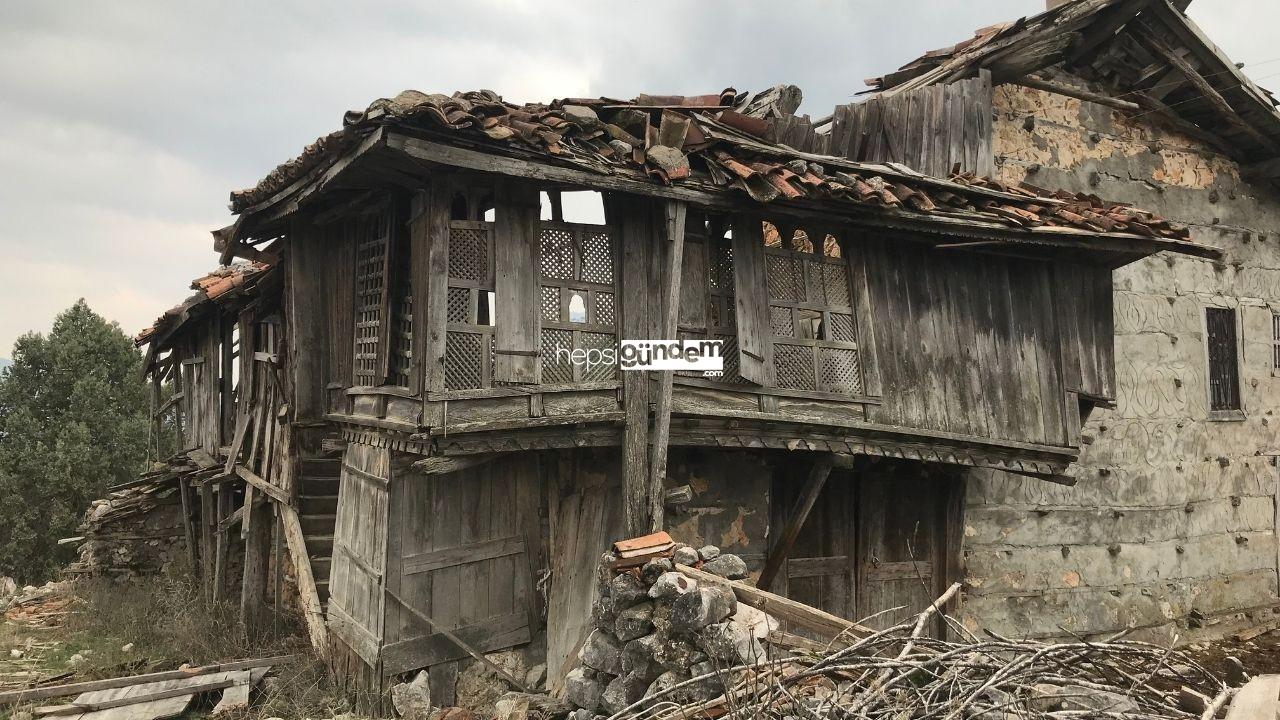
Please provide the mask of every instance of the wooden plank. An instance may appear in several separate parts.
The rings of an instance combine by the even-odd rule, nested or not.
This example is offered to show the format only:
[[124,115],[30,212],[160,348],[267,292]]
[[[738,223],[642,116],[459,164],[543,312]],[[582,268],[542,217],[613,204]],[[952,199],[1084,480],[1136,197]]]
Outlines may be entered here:
[[803,526],[819,496],[833,467],[832,459],[824,455],[819,455],[814,461],[804,488],[774,547],[771,549],[757,583],[758,587],[767,590],[772,586],[774,579],[788,557]]
[[214,485],[205,482],[200,488],[201,542],[202,573],[205,597],[208,601],[213,599],[214,593],[214,550],[217,519],[215,513]]
[[278,503],[277,507],[287,543],[294,566],[299,599],[312,647],[322,661],[328,657],[328,639],[324,621],[324,615],[317,591],[304,536],[296,510],[286,503]]
[[786,564],[787,570],[786,574],[788,579],[795,579],[836,575],[845,575],[851,566],[850,556],[845,555],[825,557],[809,557],[803,558],[793,557],[789,558]]
[[1280,709],[1280,675],[1262,675],[1252,679],[1239,690],[1231,702],[1226,715],[1227,720],[1273,720]]
[[495,350],[494,382],[536,384],[540,379],[540,360],[539,356],[541,312],[537,302],[539,274],[534,270],[540,267],[539,197],[537,188],[533,185],[509,181],[498,184],[494,232],[495,291],[496,295]]
[[767,287],[762,220],[757,216],[741,214],[733,218],[732,242],[735,288],[735,314],[738,332],[739,372],[743,378],[760,386],[771,387],[774,383],[774,372],[771,327],[766,293],[762,290]]
[[223,689],[235,684],[231,679],[192,679],[187,681],[175,680],[127,688],[122,691],[100,691],[85,694],[95,699],[78,698],[75,702],[66,705],[39,707],[34,712],[36,717],[75,716],[73,720],[156,720],[174,716],[184,711],[196,694]]
[[283,655],[263,658],[243,660],[175,670],[50,686],[0,692],[0,705],[6,705],[109,689],[129,687],[151,682],[182,679],[218,673],[284,664],[297,659],[297,655]]
[[257,489],[263,492],[277,502],[282,504],[289,505],[293,501],[282,490],[247,468],[242,465],[237,464],[235,468],[235,474]]
[[685,565],[677,564],[676,569],[683,574],[703,584],[719,585],[732,589],[739,602],[763,611],[779,619],[830,637],[849,634],[854,636],[872,634],[872,629],[738,581],[732,581]]
[[442,568],[468,563],[480,562],[510,555],[527,552],[526,539],[522,534],[505,537],[482,541],[404,557],[402,561],[402,574],[408,575],[436,570]]
[[260,624],[265,606],[272,524],[272,512],[267,504],[254,505],[250,489],[246,489],[246,499],[241,511],[245,516],[249,534],[245,539],[240,604],[241,621],[252,630],[256,630]]
[[[514,678],[502,668],[489,659],[482,653],[446,627],[438,624],[428,616],[404,601],[400,597],[389,590],[384,590],[390,597],[398,602],[400,606],[435,632],[440,635],[494,672],[500,677],[522,692],[528,692],[526,686],[520,681]],[[485,624],[484,630],[487,634],[497,623],[490,622]],[[519,613],[514,616],[521,622],[527,619]]]
[[[425,326],[420,340],[415,326],[415,354],[420,347],[422,361],[426,392],[443,391],[448,275],[448,256],[450,208],[454,186],[445,173],[433,174],[424,202],[423,214],[416,216],[414,223],[414,258],[425,257],[428,261],[425,282],[425,302],[419,306],[415,288],[415,307],[424,307]],[[418,252],[424,243],[429,249],[425,252]]]
[[[666,281],[662,301],[661,340],[678,340],[678,322],[680,306],[680,292],[687,211],[687,205],[677,201],[670,201],[663,204],[664,220],[664,257],[667,263],[662,276]],[[654,424],[654,434],[651,444],[650,476],[647,490],[649,525],[651,531],[662,530],[664,513],[663,490],[667,472],[668,445],[672,404],[672,386],[674,371],[658,371],[659,385]]]

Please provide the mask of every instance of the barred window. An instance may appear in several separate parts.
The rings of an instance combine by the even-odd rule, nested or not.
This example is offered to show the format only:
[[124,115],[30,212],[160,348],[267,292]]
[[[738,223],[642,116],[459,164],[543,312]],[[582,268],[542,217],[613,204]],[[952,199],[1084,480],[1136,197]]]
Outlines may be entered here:
[[1280,370],[1280,313],[1272,312],[1272,318],[1273,340],[1273,370]]
[[821,232],[822,242],[817,242],[804,230],[766,223],[764,228],[766,281],[777,387],[792,390],[825,392],[843,395],[861,395],[863,388],[847,262],[841,256],[839,244],[834,236]]
[[395,204],[389,202],[375,211],[348,219],[348,230],[356,245],[354,301],[355,307],[354,371],[353,384],[357,387],[374,387],[388,384],[410,387],[410,379],[412,334],[412,283],[409,270],[407,237],[397,229]]
[[1208,361],[1210,406],[1210,411],[1229,411],[1241,409],[1238,358],[1238,341],[1236,311],[1232,309],[1206,307],[1206,333]]

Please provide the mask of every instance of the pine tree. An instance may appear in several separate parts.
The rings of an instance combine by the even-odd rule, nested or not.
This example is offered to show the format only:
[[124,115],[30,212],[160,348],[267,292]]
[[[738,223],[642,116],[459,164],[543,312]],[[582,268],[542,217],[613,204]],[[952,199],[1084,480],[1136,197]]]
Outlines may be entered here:
[[56,540],[73,535],[90,500],[102,496],[108,486],[131,479],[143,467],[147,438],[147,396],[140,374],[141,356],[118,325],[99,316],[82,299],[58,316],[48,337],[35,333],[24,334],[14,345],[12,364],[0,377],[0,575],[12,575],[21,583],[36,583],[48,578],[72,557],[73,547],[59,547]]

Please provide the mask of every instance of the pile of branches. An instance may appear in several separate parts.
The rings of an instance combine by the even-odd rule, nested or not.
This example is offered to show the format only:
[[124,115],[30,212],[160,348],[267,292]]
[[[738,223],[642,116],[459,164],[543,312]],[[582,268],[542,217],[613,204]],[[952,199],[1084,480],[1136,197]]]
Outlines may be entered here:
[[[839,639],[823,649],[793,652],[787,657],[717,671],[653,694],[613,715],[609,720],[667,720],[702,717],[817,719],[822,718],[861,718],[895,720],[910,718],[1015,720],[1025,718],[1073,719],[1078,718],[1213,718],[1235,691],[1183,652],[1126,638],[1122,635],[1100,641],[1045,642],[1006,638],[989,632],[978,638],[950,617],[942,616],[954,640],[943,640],[925,636],[926,628],[936,624],[939,610],[959,588],[957,584],[921,613],[905,621],[858,638]],[[705,702],[681,702],[681,691],[708,681],[720,683],[724,693]],[[860,621],[864,627],[894,610]]]

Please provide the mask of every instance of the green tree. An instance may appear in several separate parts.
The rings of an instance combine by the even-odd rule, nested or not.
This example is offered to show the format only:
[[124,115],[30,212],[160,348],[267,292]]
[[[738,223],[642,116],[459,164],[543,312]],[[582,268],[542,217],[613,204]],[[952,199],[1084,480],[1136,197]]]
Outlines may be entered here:
[[11,365],[0,376],[0,572],[26,583],[42,582],[73,557],[73,547],[58,547],[57,539],[74,535],[89,501],[102,496],[108,486],[132,479],[143,467],[147,442],[147,394],[140,375],[141,355],[118,325],[95,314],[82,299],[57,317],[48,336],[30,332],[15,341]]

